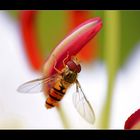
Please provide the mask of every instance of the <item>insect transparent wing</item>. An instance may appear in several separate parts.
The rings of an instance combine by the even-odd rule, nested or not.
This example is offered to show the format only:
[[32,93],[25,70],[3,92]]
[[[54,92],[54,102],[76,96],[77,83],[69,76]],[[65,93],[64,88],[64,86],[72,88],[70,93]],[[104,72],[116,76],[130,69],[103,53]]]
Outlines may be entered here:
[[18,87],[17,91],[23,93],[34,93],[41,92],[43,90],[43,86],[42,85],[46,83],[49,83],[49,85],[50,87],[50,83],[53,82],[55,79],[57,75],[53,75],[53,76],[47,78],[43,78],[37,79],[27,82],[23,84]]
[[95,120],[95,115],[93,110],[89,102],[84,94],[84,92],[83,92],[79,82],[78,81],[77,79],[76,84],[76,93],[73,94],[73,102],[76,109],[83,118],[88,121],[88,122],[93,124]]

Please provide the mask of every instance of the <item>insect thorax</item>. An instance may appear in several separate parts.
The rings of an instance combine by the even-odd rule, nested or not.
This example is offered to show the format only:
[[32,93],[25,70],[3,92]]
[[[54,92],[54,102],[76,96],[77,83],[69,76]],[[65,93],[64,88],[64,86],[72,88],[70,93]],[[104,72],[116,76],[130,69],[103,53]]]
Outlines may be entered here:
[[70,68],[66,68],[62,75],[64,80],[65,81],[69,83],[74,83],[76,81],[77,77],[77,73],[70,70],[68,69]]

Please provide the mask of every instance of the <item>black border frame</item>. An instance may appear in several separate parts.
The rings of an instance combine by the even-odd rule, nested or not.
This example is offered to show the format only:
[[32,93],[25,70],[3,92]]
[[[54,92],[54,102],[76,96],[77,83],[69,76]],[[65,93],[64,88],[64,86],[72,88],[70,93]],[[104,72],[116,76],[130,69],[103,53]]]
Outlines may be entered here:
[[43,9],[48,10],[138,10],[140,9],[140,5],[138,0],[102,0],[1,0],[0,3],[0,9],[3,10],[10,10],[14,9],[21,10],[39,10]]

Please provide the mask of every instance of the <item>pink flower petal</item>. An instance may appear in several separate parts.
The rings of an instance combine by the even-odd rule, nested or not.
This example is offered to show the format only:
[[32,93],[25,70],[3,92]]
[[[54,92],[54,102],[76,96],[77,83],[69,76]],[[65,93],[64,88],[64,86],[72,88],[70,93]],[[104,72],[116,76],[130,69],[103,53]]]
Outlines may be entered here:
[[126,121],[125,124],[124,129],[140,129],[140,109],[139,109],[131,115]]
[[55,60],[57,62],[56,66],[60,71],[63,67],[63,63],[62,62],[65,57],[66,59],[67,54],[69,54],[69,56],[67,60],[65,62],[69,61],[71,58],[71,56],[75,56],[85,45],[88,42],[99,32],[102,26],[102,21],[99,17],[95,17],[97,18],[90,19],[81,24],[76,28],[69,34],[68,34],[64,40],[62,40],[58,46],[56,46],[50,55],[47,59],[44,65],[43,74],[46,76],[50,76],[56,73],[56,71],[54,69]]

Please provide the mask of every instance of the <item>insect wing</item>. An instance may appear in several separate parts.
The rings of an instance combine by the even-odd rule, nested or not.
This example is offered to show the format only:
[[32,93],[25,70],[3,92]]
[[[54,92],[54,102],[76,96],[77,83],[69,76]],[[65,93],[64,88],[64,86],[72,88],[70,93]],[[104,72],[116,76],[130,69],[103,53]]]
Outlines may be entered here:
[[89,102],[84,94],[84,93],[81,87],[79,82],[78,81],[77,79],[76,84],[76,93],[73,93],[73,102],[76,109],[82,117],[90,123],[93,124],[95,120],[95,115],[93,110]]
[[23,93],[34,93],[41,92],[43,89],[43,84],[48,83],[50,87],[51,84],[50,83],[54,82],[56,78],[57,75],[53,75],[53,76],[46,78],[42,78],[33,80],[25,83],[18,87],[17,91]]

